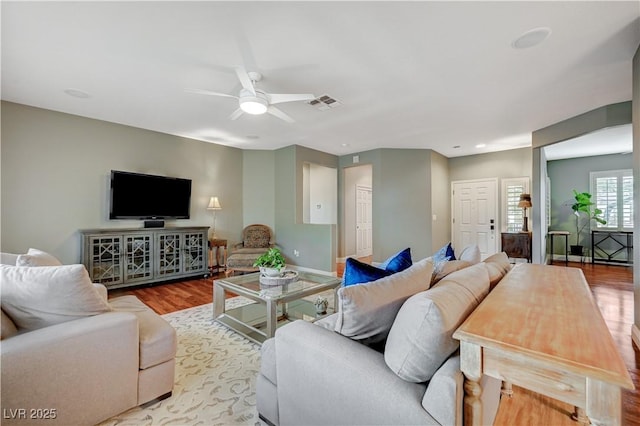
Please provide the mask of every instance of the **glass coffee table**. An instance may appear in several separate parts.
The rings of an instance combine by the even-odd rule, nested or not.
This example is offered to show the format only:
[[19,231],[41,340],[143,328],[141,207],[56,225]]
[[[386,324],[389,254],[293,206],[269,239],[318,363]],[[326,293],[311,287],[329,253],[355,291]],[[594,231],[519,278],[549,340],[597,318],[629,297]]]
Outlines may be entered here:
[[[322,316],[317,314],[313,301],[303,299],[328,290],[334,290],[341,285],[341,279],[332,276],[298,271],[298,276],[296,281],[282,285],[268,286],[260,283],[260,273],[254,273],[233,277],[214,280],[213,285],[213,316],[216,321],[241,334],[253,342],[260,344],[265,340],[274,336],[277,327],[295,319],[315,320]],[[225,310],[225,301],[227,292],[246,297],[254,302],[234,309]],[[335,312],[335,296],[334,305],[328,308],[327,314]]]

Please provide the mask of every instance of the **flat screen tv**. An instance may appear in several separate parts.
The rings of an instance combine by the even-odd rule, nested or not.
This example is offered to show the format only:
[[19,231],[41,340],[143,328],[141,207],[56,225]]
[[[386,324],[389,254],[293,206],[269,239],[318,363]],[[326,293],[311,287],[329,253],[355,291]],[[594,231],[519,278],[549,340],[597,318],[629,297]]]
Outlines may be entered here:
[[187,179],[152,175],[112,170],[111,174],[109,219],[188,219],[190,215],[191,180]]

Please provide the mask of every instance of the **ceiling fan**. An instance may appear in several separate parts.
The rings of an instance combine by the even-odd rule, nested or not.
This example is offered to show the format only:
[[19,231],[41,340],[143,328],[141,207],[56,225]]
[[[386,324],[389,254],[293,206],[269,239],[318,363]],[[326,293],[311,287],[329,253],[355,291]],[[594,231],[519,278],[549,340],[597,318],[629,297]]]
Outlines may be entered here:
[[234,98],[239,100],[239,108],[232,113],[229,118],[235,120],[245,113],[257,115],[268,113],[285,121],[291,123],[296,121],[287,114],[273,105],[286,102],[313,100],[316,97],[312,94],[274,94],[268,93],[255,87],[256,83],[262,79],[262,75],[257,72],[247,72],[244,67],[236,67],[235,70],[237,76],[240,81],[242,88],[237,96],[229,94],[199,89],[184,89],[188,92],[207,95]]

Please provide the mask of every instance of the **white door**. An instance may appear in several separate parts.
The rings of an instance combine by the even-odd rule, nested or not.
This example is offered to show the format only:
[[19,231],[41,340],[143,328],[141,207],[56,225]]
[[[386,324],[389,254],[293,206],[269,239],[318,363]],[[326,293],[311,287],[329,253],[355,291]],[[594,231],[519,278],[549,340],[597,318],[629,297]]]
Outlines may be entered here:
[[483,259],[498,251],[498,226],[497,213],[498,209],[497,196],[497,179],[487,179],[485,180],[461,181],[452,182],[452,243],[454,250],[459,252],[465,247],[472,244],[477,244],[480,250]]
[[356,257],[362,257],[372,255],[372,188],[364,186],[358,185],[356,187]]

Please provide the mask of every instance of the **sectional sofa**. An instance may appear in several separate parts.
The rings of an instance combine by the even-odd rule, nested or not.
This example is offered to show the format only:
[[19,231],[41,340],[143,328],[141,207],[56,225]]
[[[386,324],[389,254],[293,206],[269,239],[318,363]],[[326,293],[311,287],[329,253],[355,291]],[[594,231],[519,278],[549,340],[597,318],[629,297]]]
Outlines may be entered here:
[[[340,288],[337,293],[337,313],[314,323],[297,321],[280,328],[274,337],[263,344],[261,370],[257,379],[257,406],[262,422],[271,425],[324,425],[328,424],[377,425],[387,424],[460,425],[463,421],[463,376],[460,370],[459,344],[451,335],[511,268],[505,253],[499,253],[481,262],[460,260],[435,263],[432,258],[416,262],[408,269],[368,283]],[[492,424],[498,407],[501,382],[484,376],[482,383],[483,424]]]

